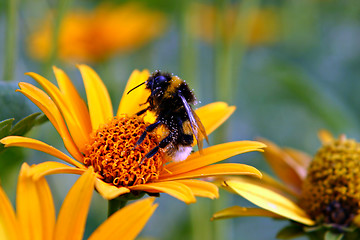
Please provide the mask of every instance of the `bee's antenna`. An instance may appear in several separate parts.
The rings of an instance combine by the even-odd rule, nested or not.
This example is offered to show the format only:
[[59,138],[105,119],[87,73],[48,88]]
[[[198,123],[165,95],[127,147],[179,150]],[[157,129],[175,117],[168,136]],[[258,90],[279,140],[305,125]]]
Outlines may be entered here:
[[127,92],[127,94],[128,94],[135,89],[146,83],[146,81],[136,86]]

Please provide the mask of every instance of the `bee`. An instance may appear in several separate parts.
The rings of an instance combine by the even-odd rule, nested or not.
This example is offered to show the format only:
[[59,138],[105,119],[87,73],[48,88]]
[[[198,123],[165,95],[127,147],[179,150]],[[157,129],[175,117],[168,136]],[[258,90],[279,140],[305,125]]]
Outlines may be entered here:
[[129,90],[127,94],[145,83],[147,90],[150,90],[150,95],[145,103],[140,105],[149,104],[146,108],[137,113],[138,116],[142,115],[148,111],[155,113],[156,117],[156,121],[148,126],[136,142],[135,147],[141,144],[145,138],[148,132],[152,132],[161,125],[167,129],[168,135],[162,139],[158,145],[149,151],[141,161],[140,166],[144,160],[153,156],[161,149],[165,149],[165,155],[169,158],[175,161],[181,161],[186,159],[191,152],[195,137],[199,150],[202,150],[204,137],[208,143],[208,138],[204,127],[199,118],[192,107],[196,102],[195,96],[186,83],[186,82],[177,76],[159,71],[155,71],[146,81]]

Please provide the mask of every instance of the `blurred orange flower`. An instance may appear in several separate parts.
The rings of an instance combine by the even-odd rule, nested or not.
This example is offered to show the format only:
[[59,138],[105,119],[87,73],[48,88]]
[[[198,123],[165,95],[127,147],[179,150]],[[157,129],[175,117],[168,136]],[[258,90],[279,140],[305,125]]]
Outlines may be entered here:
[[[142,46],[158,36],[163,32],[166,26],[166,18],[164,14],[158,11],[150,10],[138,3],[129,2],[122,5],[101,4],[93,10],[74,10],[65,15],[60,26],[58,42],[58,57],[64,61],[80,61],[93,62],[102,61],[118,53],[122,53],[132,51]],[[50,50],[52,46],[52,40],[53,28],[52,21],[49,21],[50,17],[41,22],[45,23],[39,28],[29,37],[29,51],[32,57],[39,60],[43,60],[49,58]]]
[[[279,32],[279,21],[274,8],[263,8],[250,11],[243,16],[238,16],[238,5],[228,4],[226,7],[224,16],[221,20],[221,37],[226,42],[228,42],[235,38],[237,34],[241,34],[246,44],[252,46],[271,43],[275,42],[277,40]],[[197,24],[193,24],[192,30],[194,35],[210,43],[214,42],[216,37],[215,32],[217,22],[217,18],[222,18],[220,11],[212,5],[204,4],[194,4],[192,9],[194,18]],[[238,27],[236,21],[242,17],[245,21],[238,23],[242,25]]]

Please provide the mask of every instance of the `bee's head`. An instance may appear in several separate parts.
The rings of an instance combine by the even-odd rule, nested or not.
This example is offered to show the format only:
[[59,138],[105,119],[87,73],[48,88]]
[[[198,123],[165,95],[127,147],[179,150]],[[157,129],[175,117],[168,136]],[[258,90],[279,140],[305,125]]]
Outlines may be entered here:
[[171,80],[171,75],[167,73],[163,73],[159,71],[157,71],[153,73],[146,82],[146,88],[150,89],[153,93],[153,91],[157,91],[160,89],[166,89],[169,84],[169,83]]

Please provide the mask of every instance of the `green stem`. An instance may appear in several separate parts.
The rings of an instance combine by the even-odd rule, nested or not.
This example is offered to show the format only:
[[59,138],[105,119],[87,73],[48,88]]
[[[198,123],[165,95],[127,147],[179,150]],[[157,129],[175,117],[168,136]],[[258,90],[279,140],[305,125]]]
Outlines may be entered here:
[[109,200],[108,203],[108,216],[109,218],[112,214],[126,206],[128,200],[123,198],[114,198],[116,199]]
[[188,84],[191,88],[196,89],[196,94],[199,98],[200,83],[196,81],[197,63],[198,48],[196,46],[196,40],[191,32],[192,24],[196,24],[194,17],[195,17],[191,10],[191,6],[188,5],[192,2],[188,0],[185,0],[180,3],[181,12],[180,19],[180,53],[180,70],[181,76]]
[[5,56],[4,67],[3,80],[12,80],[14,76],[14,69],[16,58],[16,43],[17,39],[16,35],[17,23],[17,11],[18,1],[16,0],[8,0],[7,5],[7,24],[6,28],[5,49]]
[[70,0],[59,0],[57,10],[55,13],[54,27],[53,29],[51,43],[52,41],[49,58],[48,59],[44,65],[44,70],[43,68],[44,75],[49,75],[47,74],[51,71],[51,67],[54,63],[57,57],[58,53],[58,42],[60,31],[62,20],[70,4]]

